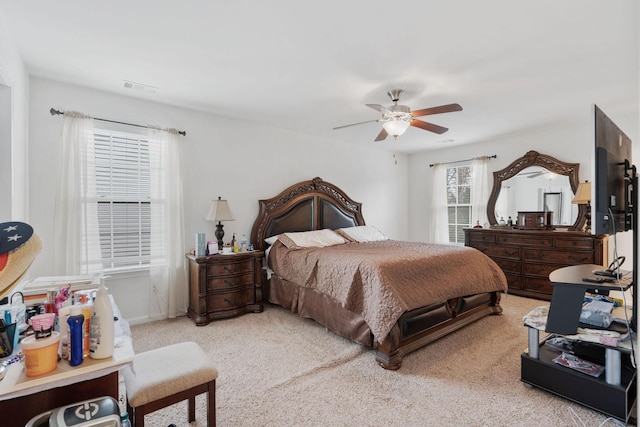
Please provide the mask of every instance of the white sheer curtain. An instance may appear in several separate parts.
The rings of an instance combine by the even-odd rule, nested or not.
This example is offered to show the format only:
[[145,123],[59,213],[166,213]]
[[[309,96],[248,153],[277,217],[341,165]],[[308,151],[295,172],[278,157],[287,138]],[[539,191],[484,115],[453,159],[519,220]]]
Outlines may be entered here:
[[[165,146],[165,150],[153,150],[152,161],[152,170],[164,171],[160,174],[158,182],[152,182],[151,193],[152,200],[151,207],[151,247],[152,255],[151,278],[154,289],[162,294],[151,293],[151,298],[165,299],[160,295],[166,295],[168,317],[172,318],[187,311],[187,282],[184,247],[183,189],[179,150],[179,135],[175,129],[157,132],[161,142]],[[159,197],[163,189],[166,193],[165,203],[154,203]]]
[[[95,161],[92,155],[94,142],[94,126],[92,118],[81,113],[68,111],[64,113],[58,161],[58,169],[53,219],[54,225],[54,237],[51,243],[54,263],[53,275],[69,275],[86,273],[88,266],[82,263],[83,254],[99,248],[97,205],[83,203],[85,197],[96,198],[95,171]],[[93,230],[93,232],[83,232],[83,230]]]
[[486,157],[477,158],[472,160],[472,172],[473,176],[472,181],[472,186],[471,190],[472,194],[471,201],[472,199],[472,226],[474,226],[478,220],[481,226],[488,222],[487,220],[487,203],[489,195],[489,185],[487,169],[488,158]]
[[433,167],[433,180],[430,217],[430,226],[429,228],[431,233],[430,240],[435,243],[449,243],[447,205],[446,182],[446,165],[442,164],[438,164]]

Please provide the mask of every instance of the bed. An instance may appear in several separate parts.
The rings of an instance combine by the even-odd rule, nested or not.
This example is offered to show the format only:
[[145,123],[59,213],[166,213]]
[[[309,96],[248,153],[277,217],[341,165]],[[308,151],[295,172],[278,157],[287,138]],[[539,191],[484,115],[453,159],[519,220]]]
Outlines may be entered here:
[[[256,248],[267,252],[264,280],[264,296],[269,302],[283,307],[305,318],[313,319],[335,333],[375,350],[375,359],[382,368],[393,370],[399,369],[405,355],[426,345],[485,316],[501,313],[500,296],[507,288],[506,278],[499,267],[489,258],[473,248],[456,246],[394,241],[383,238],[366,241],[350,238],[348,232],[367,230],[360,203],[354,201],[336,186],[317,177],[290,186],[275,197],[259,201],[259,213],[251,231],[251,240]],[[333,244],[322,247],[297,246],[288,238],[327,232],[344,238],[344,244]]]

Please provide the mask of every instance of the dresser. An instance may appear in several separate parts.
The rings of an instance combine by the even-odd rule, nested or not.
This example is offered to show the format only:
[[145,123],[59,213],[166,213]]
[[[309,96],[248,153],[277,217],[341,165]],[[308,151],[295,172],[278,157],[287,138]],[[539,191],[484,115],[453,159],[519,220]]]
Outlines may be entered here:
[[510,228],[465,229],[465,245],[476,248],[490,257],[501,267],[508,281],[508,293],[550,301],[553,289],[548,275],[557,268],[581,264],[607,265],[607,235],[591,235],[583,232],[571,231],[560,232],[549,230],[519,230]]
[[199,326],[207,325],[211,320],[227,318],[250,312],[259,312],[263,311],[262,296],[262,276],[261,271],[263,251],[253,251],[234,254],[224,255],[220,254],[197,257],[193,255],[186,255],[189,263],[189,299],[188,316]]

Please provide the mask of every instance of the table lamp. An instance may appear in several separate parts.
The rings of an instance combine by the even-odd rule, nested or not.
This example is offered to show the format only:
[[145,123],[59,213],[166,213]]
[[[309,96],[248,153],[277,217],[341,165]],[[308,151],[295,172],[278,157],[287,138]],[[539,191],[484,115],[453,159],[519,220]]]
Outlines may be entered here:
[[224,233],[222,221],[231,221],[235,220],[230,210],[227,200],[223,200],[220,196],[218,199],[212,201],[208,212],[205,218],[208,221],[217,221],[215,236],[218,242],[218,246],[219,250],[222,250]]
[[591,231],[591,211],[590,207],[591,189],[591,184],[588,180],[583,183],[579,183],[576,193],[571,203],[581,205],[586,205],[586,225],[585,232],[590,233]]

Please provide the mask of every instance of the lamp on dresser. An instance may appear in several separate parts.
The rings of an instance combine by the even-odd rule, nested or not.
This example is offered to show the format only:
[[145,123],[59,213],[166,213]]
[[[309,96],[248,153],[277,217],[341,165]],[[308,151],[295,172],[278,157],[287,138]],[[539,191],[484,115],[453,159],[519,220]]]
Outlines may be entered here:
[[204,220],[218,222],[216,225],[215,236],[218,242],[218,246],[219,250],[222,250],[224,233],[222,221],[231,221],[235,220],[230,210],[227,200],[224,200],[219,196],[217,200],[212,201],[208,212]]
[[590,233],[591,231],[591,211],[590,207],[591,193],[591,184],[588,180],[583,183],[579,183],[575,196],[572,200],[572,204],[586,205],[586,221],[585,232]]

